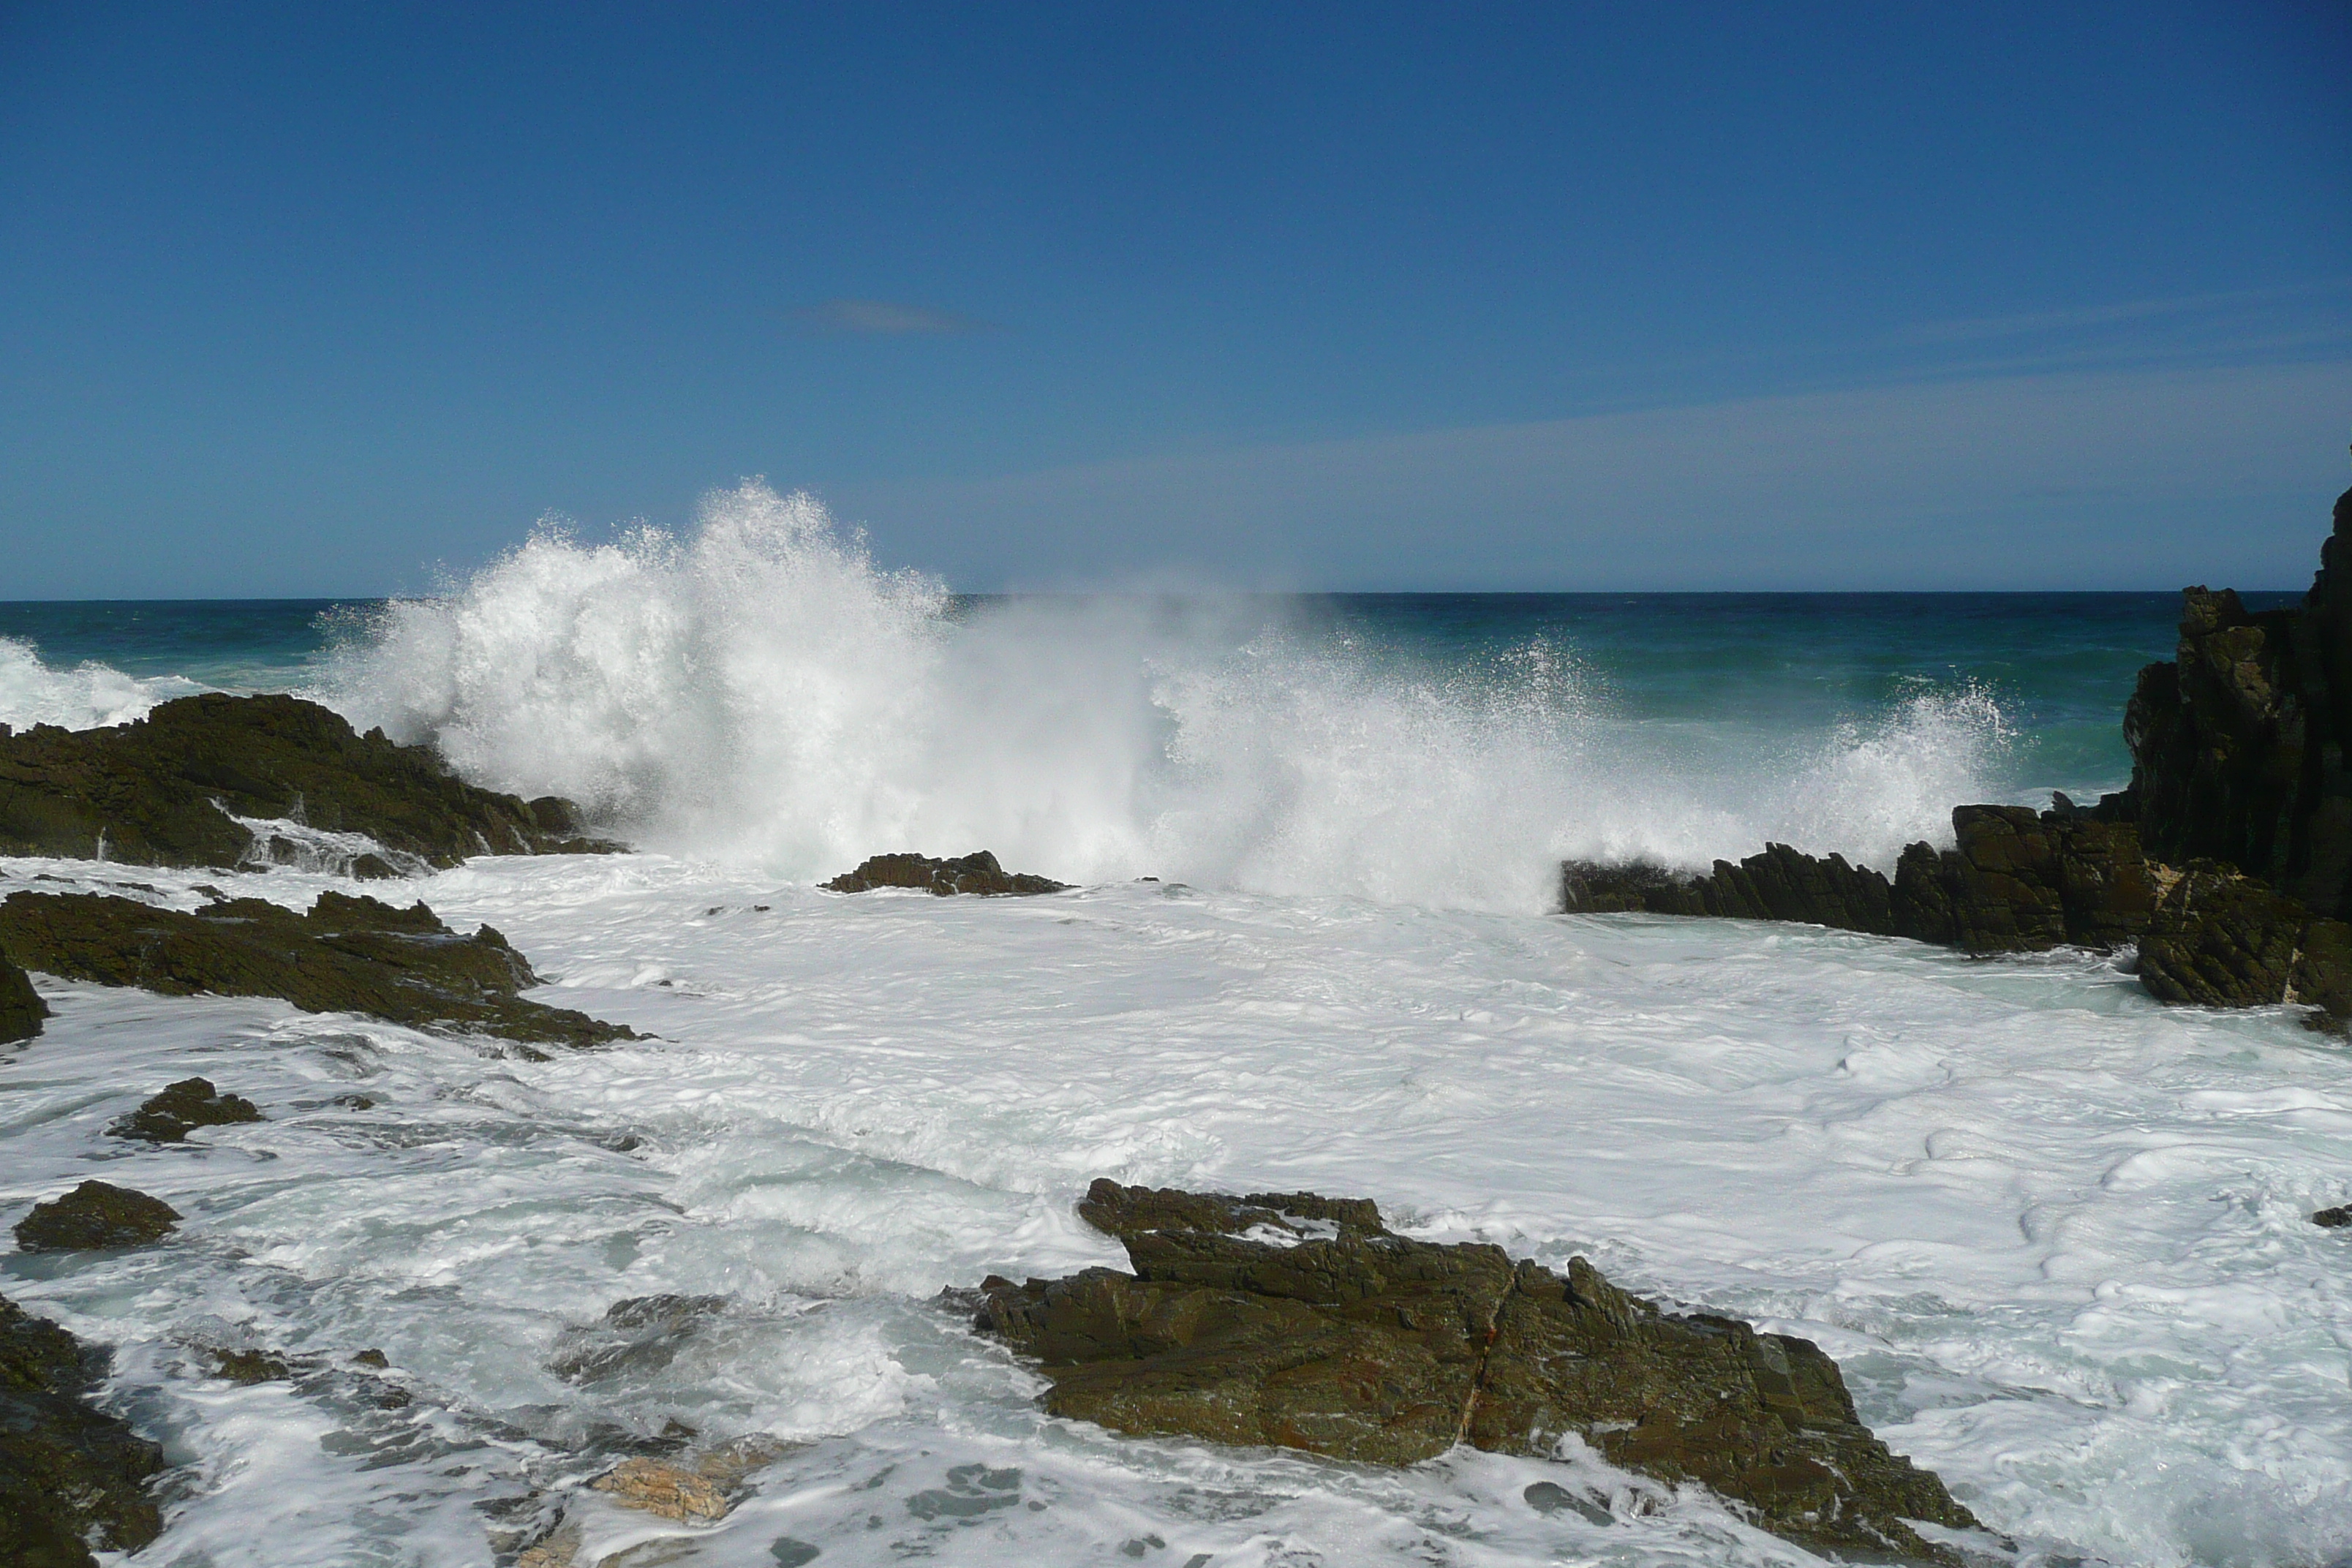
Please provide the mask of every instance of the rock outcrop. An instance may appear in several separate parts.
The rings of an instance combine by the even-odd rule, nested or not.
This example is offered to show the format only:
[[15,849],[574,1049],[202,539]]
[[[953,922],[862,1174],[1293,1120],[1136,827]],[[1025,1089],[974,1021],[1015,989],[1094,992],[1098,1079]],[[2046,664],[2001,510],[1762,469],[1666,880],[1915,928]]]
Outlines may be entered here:
[[957,858],[929,858],[915,853],[872,856],[855,869],[821,885],[828,890],[851,894],[886,888],[924,890],[941,896],[960,894],[992,896],[1044,894],[1069,890],[1070,886],[1040,876],[1005,872],[992,852],[982,850]]
[[355,1012],[416,1027],[496,1036],[510,1041],[582,1047],[636,1037],[628,1028],[520,998],[519,992],[541,984],[526,961],[491,927],[465,937],[447,928],[422,901],[404,909],[329,890],[305,914],[257,899],[224,900],[191,913],[109,895],[19,891],[0,901],[0,953],[28,969],[106,984],[136,986],[170,994],[268,995],[312,1012]]
[[134,1552],[156,1539],[162,1521],[146,1484],[164,1468],[161,1448],[136,1435],[127,1424],[95,1408],[89,1398],[103,1374],[107,1359],[64,1331],[0,1297],[0,1561],[22,1568],[96,1568],[89,1542],[111,1552]]
[[[297,822],[328,833],[364,835],[394,855],[445,868],[478,853],[603,852],[623,847],[585,834],[575,806],[554,796],[530,802],[466,784],[427,747],[396,745],[377,730],[362,736],[331,710],[290,696],[203,694],[160,704],[140,721],[77,732],[45,724],[17,734],[0,727],[0,853],[100,859],[142,865],[224,868],[285,858],[299,847],[261,842],[232,818]],[[398,871],[382,854],[358,854],[352,869],[382,877]]]
[[24,969],[0,955],[0,1045],[31,1039],[40,1035],[48,1009],[33,986]]
[[183,1216],[167,1204],[148,1194],[97,1180],[87,1180],[58,1198],[37,1204],[13,1229],[19,1249],[25,1252],[113,1249],[149,1245],[165,1238]]
[[253,1102],[239,1096],[219,1092],[207,1079],[193,1078],[171,1084],[108,1127],[112,1136],[160,1143],[184,1142],[190,1131],[202,1127],[260,1121],[265,1119]]
[[1561,904],[1565,912],[1647,912],[1801,921],[1876,934],[1906,937],[1979,952],[2029,952],[2072,944],[2105,951],[2137,939],[2152,917],[2159,872],[2150,869],[2131,824],[2103,821],[2075,811],[1965,805],[1953,812],[1957,848],[1938,852],[1927,843],[1913,844],[1899,858],[1894,879],[1835,855],[1819,858],[1777,844],[1736,864],[1720,860],[1704,876],[1680,876],[1654,866],[1607,867],[1571,861],[1562,867]]
[[1497,1452],[1549,1458],[1564,1437],[1580,1437],[1614,1464],[1671,1482],[1698,1482],[1747,1507],[1764,1528],[1809,1545],[1946,1562],[1907,1521],[1966,1529],[1977,1523],[1933,1476],[1891,1452],[1861,1424],[1834,1363],[1811,1343],[1713,1315],[1673,1315],[1620,1291],[1580,1257],[1562,1277],[1489,1246],[1422,1243],[1391,1234],[1370,1203],[1300,1194],[1234,1196],[1139,1189],[1097,1181],[1079,1212],[1126,1245],[1134,1273],[1096,1268],[1056,1281],[990,1279],[961,1299],[976,1310],[976,1326],[1041,1363],[1049,1412],[1129,1432],[1292,1447],[1358,1462],[1409,1465],[1465,1442]]

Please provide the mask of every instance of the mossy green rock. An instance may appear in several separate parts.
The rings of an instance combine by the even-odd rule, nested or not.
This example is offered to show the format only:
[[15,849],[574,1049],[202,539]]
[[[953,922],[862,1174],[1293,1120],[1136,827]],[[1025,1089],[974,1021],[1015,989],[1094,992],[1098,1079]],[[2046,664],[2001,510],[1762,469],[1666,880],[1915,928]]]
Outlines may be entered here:
[[40,1034],[48,1011],[23,968],[0,956],[0,1045],[35,1038]]
[[266,995],[282,998],[307,1011],[359,1013],[421,1028],[488,1034],[518,1042],[588,1046],[635,1037],[631,1029],[522,999],[518,993],[541,984],[525,959],[488,926],[467,937],[451,931],[421,901],[403,910],[368,897],[327,891],[299,914],[261,899],[224,900],[195,912],[173,910],[111,895],[17,892],[0,902],[0,952],[28,969],[100,984],[136,986],[169,994]]
[[193,1078],[172,1084],[110,1125],[107,1131],[113,1136],[159,1142],[180,1142],[195,1128],[259,1121],[265,1119],[253,1102],[239,1096],[219,1092],[208,1079]]
[[145,1488],[163,1468],[162,1451],[120,1420],[92,1408],[87,1397],[102,1374],[106,1358],[62,1330],[0,1297],[0,1561],[17,1568],[92,1568],[91,1541],[110,1551],[136,1551],[160,1533],[160,1512]]
[[183,1216],[167,1204],[146,1194],[89,1179],[60,1197],[37,1205],[13,1229],[20,1250],[35,1251],[112,1249],[152,1244],[168,1235]]
[[1924,1561],[1950,1561],[1906,1521],[1971,1529],[1978,1523],[1935,1477],[1891,1452],[1860,1423],[1835,1363],[1810,1342],[1716,1316],[1674,1316],[1619,1291],[1580,1258],[1560,1277],[1488,1245],[1422,1243],[1389,1233],[1370,1203],[1299,1194],[1241,1197],[1139,1189],[1097,1181],[1079,1212],[1126,1244],[1134,1274],[1096,1268],[1059,1281],[988,1279],[974,1299],[978,1325],[1042,1362],[1049,1412],[1129,1432],[1292,1447],[1358,1462],[1409,1465],[1465,1442],[1495,1451],[1544,1458],[1573,1434],[1621,1466],[1672,1482],[1698,1482],[1745,1506],[1763,1527],[1810,1546]]
[[[427,747],[396,745],[377,730],[362,736],[333,710],[288,695],[234,697],[215,692],[159,704],[142,721],[79,732],[41,725],[21,734],[0,734],[0,852],[182,867],[235,867],[255,848],[251,836],[230,818],[293,819],[321,830],[364,834],[388,849],[446,867],[476,854],[604,851],[622,847],[583,835],[575,807],[552,796],[531,802],[466,784]],[[394,869],[380,857],[366,856],[364,871],[383,876]]]

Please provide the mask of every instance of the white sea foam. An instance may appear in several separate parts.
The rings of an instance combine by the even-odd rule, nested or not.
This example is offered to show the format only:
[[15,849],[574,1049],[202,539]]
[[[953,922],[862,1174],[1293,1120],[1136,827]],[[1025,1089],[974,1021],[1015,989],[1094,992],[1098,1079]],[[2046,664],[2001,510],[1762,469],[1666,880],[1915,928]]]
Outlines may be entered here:
[[1906,841],[1948,839],[1950,805],[1986,795],[2009,739],[1997,703],[1977,689],[1927,689],[1871,723],[1805,737],[1755,726],[1673,731],[1619,720],[1570,651],[1539,641],[1475,670],[1377,655],[1243,602],[1114,599],[1011,601],[958,616],[937,583],[880,568],[809,499],[749,484],[709,499],[698,531],[682,542],[649,529],[600,546],[547,530],[444,598],[393,604],[337,653],[316,693],[361,723],[436,744],[470,778],[502,788],[578,797],[651,843],[816,879],[880,851],[994,849],[1007,863],[1081,882],[1153,875],[1270,892],[1343,892],[1394,900],[1534,911],[1550,898],[1551,867],[1562,854],[1633,856],[1697,865],[1777,839],[1888,865]]
[[34,647],[17,639],[0,637],[0,721],[20,729],[45,722],[72,730],[119,724],[144,717],[157,703],[204,689],[199,684],[177,676],[137,678],[93,660],[67,669],[44,664]]
[[[561,984],[544,995],[659,1037],[542,1063],[495,1059],[465,1044],[263,1002],[169,996],[43,981],[57,1016],[0,1073],[0,1218],[92,1173],[159,1194],[190,1217],[171,1247],[110,1254],[0,1256],[7,1294],[118,1350],[112,1387],[184,1461],[156,1561],[225,1568],[299,1562],[488,1567],[492,1531],[571,1510],[582,1564],[664,1537],[646,1560],[710,1568],[897,1563],[1231,1564],[1786,1564],[1811,1561],[1725,1510],[1574,1457],[1565,1465],[1460,1453],[1400,1473],[1111,1435],[1035,1410],[1036,1379],[930,1300],[940,1286],[1118,1261],[1071,1212],[1088,1178],[1369,1195],[1414,1235],[1488,1239],[1555,1266],[1580,1251],[1632,1289],[1814,1338],[1842,1362],[1865,1419],[2015,1541],[2014,1564],[2319,1566],[2352,1552],[2352,1304],[2339,1237],[2305,1216],[2352,1195],[2352,1058],[2281,1010],[2227,1015],[2158,1008],[2111,964],[2077,954],[1990,964],[1915,945],[1748,922],[1546,918],[1125,885],[1031,901],[830,895],[735,868],[644,857],[482,859],[408,888],[457,923],[493,922]],[[722,1527],[688,1531],[611,1508],[583,1480],[675,1420],[710,1443],[758,1431],[795,1442]],[[670,1362],[570,1381],[550,1365],[618,1300],[660,1292],[727,1298]],[[258,1101],[268,1119],[152,1149],[102,1134],[141,1096],[194,1072]],[[299,1382],[242,1389],[208,1377],[196,1346],[226,1341],[315,1359]],[[194,907],[197,882],[305,903],[326,878],[142,869],[158,900]],[[68,861],[0,861],[0,891],[88,883],[109,873]],[[383,1409],[349,1358],[381,1348],[412,1405]],[[1549,1479],[1586,1504],[1539,1512],[1526,1489]]]

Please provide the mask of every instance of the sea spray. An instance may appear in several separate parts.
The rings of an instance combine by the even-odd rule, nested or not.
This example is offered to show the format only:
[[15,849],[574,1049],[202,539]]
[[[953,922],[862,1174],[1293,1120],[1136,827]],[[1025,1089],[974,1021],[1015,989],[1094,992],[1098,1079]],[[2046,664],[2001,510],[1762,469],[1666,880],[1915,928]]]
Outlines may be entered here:
[[1624,717],[1569,646],[1543,637],[1471,660],[1366,644],[1285,601],[1060,596],[958,604],[931,578],[883,569],[806,494],[779,495],[756,480],[710,496],[689,538],[645,528],[596,545],[550,527],[440,598],[391,603],[334,654],[316,693],[362,724],[437,746],[467,777],[504,789],[578,798],[649,844],[813,879],[880,851],[993,849],[1010,864],[1079,882],[1151,875],[1271,893],[1341,892],[1391,901],[1515,910],[1543,908],[1561,855],[1639,856],[1687,866],[1750,852],[1769,837],[1888,865],[1906,841],[1948,839],[1950,805],[1989,796],[2011,736],[1998,700],[1980,686],[1922,687],[1879,718],[1810,736],[1766,728],[1662,726]]

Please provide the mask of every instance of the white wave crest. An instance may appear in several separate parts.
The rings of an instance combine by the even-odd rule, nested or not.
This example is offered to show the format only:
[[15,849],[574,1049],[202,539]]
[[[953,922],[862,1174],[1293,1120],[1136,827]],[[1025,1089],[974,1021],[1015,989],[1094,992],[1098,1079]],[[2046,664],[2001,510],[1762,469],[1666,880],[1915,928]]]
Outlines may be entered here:
[[19,729],[47,723],[73,730],[121,724],[142,718],[158,703],[205,689],[178,676],[140,678],[95,661],[63,669],[43,663],[32,644],[0,637],[0,721]]
[[994,849],[1008,864],[1081,882],[1148,875],[1276,893],[1349,893],[1386,900],[1528,910],[1548,906],[1560,855],[1639,856],[1692,866],[1780,839],[1886,866],[1908,839],[1948,840],[1950,805],[1979,798],[2010,739],[1997,703],[1977,689],[1923,691],[1879,721],[1793,745],[1783,732],[1637,723],[1615,715],[1569,653],[1538,641],[1481,668],[1435,668],[1296,627],[1266,628],[1264,605],[1110,597],[1010,601],[961,615],[935,580],[881,570],[812,498],[751,482],[709,498],[698,530],[685,541],[648,529],[595,546],[549,527],[444,598],[393,604],[331,657],[318,697],[404,741],[433,741],[467,776],[506,790],[572,795],[658,847],[756,862],[789,878],[828,876],[877,851]]

